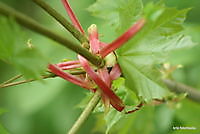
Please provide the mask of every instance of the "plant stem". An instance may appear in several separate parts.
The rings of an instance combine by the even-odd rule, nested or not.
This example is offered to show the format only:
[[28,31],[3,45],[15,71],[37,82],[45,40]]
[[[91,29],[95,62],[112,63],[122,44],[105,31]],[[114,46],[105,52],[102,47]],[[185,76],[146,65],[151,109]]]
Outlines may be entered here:
[[[9,80],[7,81],[2,83],[1,85],[0,83],[0,88],[4,88],[18,85],[31,82],[38,80],[39,79],[27,79],[29,80],[25,80],[9,83],[11,82],[7,82],[11,80]],[[42,79],[52,78],[57,77],[57,76],[53,74],[51,74],[47,75],[41,76]],[[70,72],[70,74],[75,75],[85,74],[85,72],[83,71],[72,71],[74,72]],[[16,75],[15,77],[17,77]]]
[[1,2],[0,3],[0,14],[2,14],[6,16],[9,16],[15,18],[16,21],[20,24],[30,29],[31,30],[46,36],[47,37],[48,37],[68,48],[73,51],[81,55],[91,62],[93,64],[99,67],[102,66],[103,66],[104,63],[102,59],[99,57],[92,54],[86,49],[77,44],[74,43],[68,40],[64,37],[63,37],[44,27],[31,18],[21,13],[10,7],[9,7]]
[[27,79],[29,80],[24,80],[10,83],[0,85],[0,88],[4,88],[12,86],[20,85],[21,84],[28,83],[36,80],[34,79]]
[[172,80],[166,79],[163,80],[163,81],[171,91],[179,94],[182,93],[187,93],[187,98],[188,98],[196,102],[200,103],[200,91],[194,88],[188,86],[184,84],[176,82]]
[[[196,102],[200,103],[200,92],[199,90],[194,88],[181,83],[176,82],[172,80],[167,79],[163,79],[163,81],[171,91],[179,94],[182,93],[188,93],[187,98]],[[6,81],[1,84],[0,83],[0,88],[4,88],[12,86],[19,85],[24,83],[33,82],[31,81],[35,81],[38,79],[31,79],[14,82],[11,81],[17,80],[15,79],[17,79],[23,75],[18,75]],[[42,76],[42,79],[44,79],[58,77],[53,74],[49,74],[49,75]],[[86,73],[83,71],[72,71],[74,72],[69,72],[73,75],[78,75]],[[11,84],[10,82],[11,82],[13,82]]]
[[[26,83],[33,82],[31,81],[36,81],[36,79],[27,79],[29,80],[24,80],[10,83],[5,83],[5,82],[1,84],[0,83],[0,88],[11,87],[9,86],[14,86]],[[56,76],[54,74],[50,74],[48,75],[42,76],[42,79],[52,78]]]
[[89,102],[87,106],[86,106],[84,110],[81,114],[77,120],[73,125],[71,129],[69,130],[68,134],[76,134],[78,130],[79,130],[82,125],[87,119],[98,103],[100,99],[100,92],[97,90],[92,98]]
[[12,82],[13,81],[18,79],[22,77],[22,75],[17,75],[13,77],[6,81],[1,84],[0,85],[4,85]]
[[55,19],[64,27],[78,40],[82,43],[88,43],[88,40],[85,35],[84,35],[79,31],[66,19],[60,14],[45,2],[41,0],[33,0],[34,2],[42,8],[50,15]]

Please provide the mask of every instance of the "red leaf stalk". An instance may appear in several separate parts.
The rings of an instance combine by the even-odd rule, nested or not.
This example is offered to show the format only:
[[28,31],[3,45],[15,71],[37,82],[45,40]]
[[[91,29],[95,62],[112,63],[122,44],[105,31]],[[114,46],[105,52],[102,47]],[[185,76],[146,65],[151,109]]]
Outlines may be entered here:
[[69,61],[56,64],[58,67],[62,67],[71,65],[80,64],[79,60],[75,60],[73,61]]
[[63,71],[58,67],[56,65],[50,64],[49,63],[48,69],[53,73],[68,81],[80,86],[87,89],[92,89],[92,88],[89,84],[85,82],[81,79],[68,73]]
[[73,24],[80,32],[84,34],[85,33],[83,29],[76,16],[73,11],[68,2],[68,0],[62,0],[62,2],[71,20]]
[[121,111],[123,110],[125,106],[124,105],[122,101],[108,86],[93,70],[90,66],[87,60],[81,56],[79,55],[78,57],[83,67],[87,73],[94,81],[105,95],[109,98],[111,104],[116,110]]
[[100,55],[103,57],[107,56],[109,53],[115,50],[121,46],[126,42],[132,38],[136,33],[140,31],[140,30],[143,26],[145,22],[145,21],[146,20],[142,19],[137,22],[123,34],[111,43],[103,48],[100,52]]
[[82,67],[81,64],[74,64],[76,65],[71,65],[60,67],[62,70],[66,70],[78,68]]
[[115,65],[112,69],[110,73],[110,77],[111,81],[112,81],[118,78],[118,76],[119,78],[121,74],[121,70],[119,64],[115,64]]
[[95,54],[99,53],[100,49],[100,44],[98,34],[97,26],[94,24],[92,24],[88,29],[89,39],[90,45],[90,49],[93,54]]

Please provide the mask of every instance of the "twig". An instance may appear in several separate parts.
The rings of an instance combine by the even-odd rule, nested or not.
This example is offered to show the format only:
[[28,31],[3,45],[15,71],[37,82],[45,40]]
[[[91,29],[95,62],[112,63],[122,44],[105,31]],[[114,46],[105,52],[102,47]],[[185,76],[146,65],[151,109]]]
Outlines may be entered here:
[[[27,79],[29,80],[25,80],[9,83],[11,82],[8,83],[7,81],[2,83],[1,85],[0,83],[0,88],[4,88],[18,85],[31,82],[39,80],[37,79]],[[50,75],[45,75],[40,78],[44,79],[51,78],[57,77],[57,76],[53,74],[48,74]],[[69,72],[73,75],[78,75],[86,73],[83,71],[72,71],[74,72]],[[15,77],[17,77],[16,75]]]
[[22,77],[24,75],[17,75],[13,77],[6,81],[1,84],[0,85],[0,86],[3,85],[10,83]]
[[4,88],[18,85],[31,82],[36,80],[34,79],[27,79],[29,80],[24,80],[16,82],[14,82],[6,84],[0,85],[0,88]]
[[55,33],[53,31],[46,28],[41,25],[31,18],[21,13],[10,7],[9,7],[1,2],[0,3],[0,14],[2,14],[6,16],[9,16],[15,18],[16,21],[20,24],[30,29],[31,30],[46,36],[47,37],[48,37],[68,48],[73,51],[81,55],[87,59],[89,61],[95,65],[99,67],[103,66],[104,65],[104,61],[99,57],[92,54],[86,49],[77,44],[74,43],[66,39],[66,38]]
[[41,0],[33,0],[34,2],[42,8],[50,15],[55,19],[63,26],[78,40],[82,43],[88,43],[88,39],[79,31],[64,17],[55,10],[45,2]]
[[94,109],[98,103],[100,99],[100,92],[97,90],[92,98],[89,102],[87,106],[86,106],[84,110],[81,114],[77,120],[73,125],[71,129],[69,130],[68,134],[76,134],[76,133],[80,128],[82,125],[86,120]]
[[[4,83],[0,85],[0,88],[11,87],[9,86],[14,86],[26,83],[32,82],[37,80],[39,79],[27,79],[29,80],[24,80],[10,83]],[[48,74],[50,75],[42,76],[42,79],[52,78],[56,76],[53,74]]]
[[200,103],[200,91],[194,88],[188,86],[181,83],[176,82],[172,80],[166,79],[163,80],[163,81],[171,91],[179,94],[182,93],[186,93],[188,94],[187,97],[192,100],[196,102]]

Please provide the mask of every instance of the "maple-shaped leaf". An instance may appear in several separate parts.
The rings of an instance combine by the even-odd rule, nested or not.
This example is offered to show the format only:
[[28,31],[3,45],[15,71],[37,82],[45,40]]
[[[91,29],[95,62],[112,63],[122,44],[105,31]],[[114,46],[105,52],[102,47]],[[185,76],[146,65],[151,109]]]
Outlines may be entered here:
[[[162,83],[160,73],[156,65],[165,62],[168,53],[175,50],[186,47],[195,45],[190,38],[182,33],[183,29],[182,24],[184,21],[187,13],[189,9],[178,10],[174,8],[168,8],[161,2],[155,4],[152,3],[145,5],[143,9],[141,5],[141,0],[124,0],[126,1],[118,0],[112,4],[105,0],[99,0],[89,8],[91,12],[95,15],[99,17],[104,18],[108,21],[115,26],[116,31],[118,35],[124,32],[139,18],[146,18],[146,23],[142,30],[128,42],[123,46],[117,50],[118,61],[122,69],[123,74],[126,79],[126,86],[130,89],[136,92],[138,97],[145,101],[149,101],[153,99],[162,99],[168,95],[168,91]],[[135,7],[141,7],[136,10]],[[133,4],[130,6],[129,4]]]
[[33,78],[39,78],[40,75],[45,72],[47,63],[48,63],[47,58],[43,56],[43,54],[35,47],[29,42],[24,33],[21,29],[14,21],[15,20],[4,18],[5,17],[0,17],[0,60],[1,60],[13,66],[19,71],[26,77]]
[[[128,29],[130,25],[134,22],[140,17],[142,13],[143,5],[141,0],[97,0],[97,2],[90,6],[88,9],[92,14],[93,15],[103,19],[107,20],[108,23],[113,26],[119,33],[124,32],[124,30]],[[129,21],[122,21],[124,20],[131,20]]]

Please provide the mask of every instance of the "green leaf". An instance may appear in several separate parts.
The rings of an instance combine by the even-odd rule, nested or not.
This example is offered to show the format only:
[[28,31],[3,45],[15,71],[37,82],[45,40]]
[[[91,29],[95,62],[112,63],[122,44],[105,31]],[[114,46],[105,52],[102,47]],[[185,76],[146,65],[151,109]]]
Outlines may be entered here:
[[140,110],[136,112],[133,114],[129,114],[125,116],[114,126],[112,128],[110,131],[110,134],[133,134],[131,133],[138,134],[158,134],[163,133],[161,134],[168,133],[171,129],[171,123],[173,122],[174,114],[174,109],[168,108],[166,104],[162,104],[162,105],[154,107],[148,105],[144,107]]
[[[116,90],[116,94],[119,96],[124,96],[122,97],[121,97],[123,101],[126,105],[126,110],[128,106],[128,105],[132,108],[130,109],[134,109],[134,105],[138,103],[138,100],[135,94],[131,93],[125,86],[125,79],[121,77],[119,78],[118,79],[113,81],[112,85],[112,89]],[[123,112],[119,112],[113,108],[110,108],[109,112],[104,116],[106,123],[107,127],[106,129],[106,133],[108,133],[113,126],[120,121],[120,119],[126,116],[127,115]]]
[[[94,16],[107,20],[108,23],[115,27],[116,30],[120,33],[129,28],[129,24],[130,25],[139,18],[142,12],[143,6],[142,1],[140,0],[97,0],[97,2],[90,6],[88,9]],[[125,20],[127,21],[122,21]]]
[[[109,130],[109,134],[133,134],[131,133],[138,134],[151,134],[154,128],[152,121],[153,121],[154,112],[154,107],[150,106],[145,106],[145,107],[138,111],[132,114],[127,114],[120,118],[120,120],[112,126],[113,127]],[[112,118],[111,120],[113,120]]]
[[161,81],[160,73],[156,65],[165,62],[168,52],[170,52],[182,48],[194,45],[189,36],[185,36],[182,31],[183,31],[182,23],[184,22],[187,13],[189,9],[178,10],[174,8],[168,8],[161,2],[155,4],[151,3],[147,4],[143,9],[142,2],[139,0],[125,0],[127,1],[118,0],[114,2],[103,0],[99,0],[88,9],[97,16],[108,20],[110,24],[114,25],[118,35],[123,33],[127,29],[137,20],[142,17],[142,16],[146,18],[146,23],[142,30],[132,39],[127,43],[120,48],[117,52],[118,56],[118,61],[122,69],[122,71],[126,79],[126,84],[131,90],[135,91],[140,98],[145,101],[149,101],[154,98],[161,99],[164,97],[168,96],[168,92],[165,88]]
[[[112,88],[118,96],[122,96],[120,97],[126,106],[125,109],[126,110],[122,112],[120,112],[110,106],[109,111],[105,113],[104,113],[104,117],[106,128],[106,134],[109,133],[109,132],[121,119],[122,118],[126,117],[125,111],[126,111],[134,109],[137,104],[139,104],[137,96],[130,90],[128,90],[125,86],[125,79],[121,77],[112,82]],[[100,113],[105,112],[104,108],[105,108],[103,104],[101,103],[99,103],[96,108],[95,107],[94,113]],[[102,128],[98,128],[99,126],[95,126],[97,127],[97,129],[101,129],[102,131]],[[97,120],[102,120],[102,117],[99,119]],[[100,121],[101,125],[102,126],[102,121]],[[85,104],[88,103],[86,100]]]
[[1,24],[0,31],[0,59],[4,61],[9,63],[12,62],[13,58],[15,57],[15,53],[17,53],[21,48],[22,50],[22,44],[26,43],[25,42],[24,38],[21,31],[20,31],[19,27],[15,24],[13,20],[9,19],[9,20],[3,17],[0,17],[0,26]]
[[161,78],[158,70],[155,65],[165,62],[168,53],[174,50],[194,45],[189,36],[185,36],[181,31],[183,30],[182,24],[185,19],[187,13],[189,9],[180,10],[180,11],[173,8],[168,8],[164,6],[160,3],[155,5],[151,3],[145,7],[145,11],[147,22],[145,26],[140,33],[135,36],[134,38],[121,48],[118,50],[119,60],[120,65],[124,74],[126,78],[126,83],[129,88],[136,91],[139,97],[145,101],[149,101],[154,98],[161,99],[169,94],[165,89],[165,86],[162,85]]
[[[199,65],[199,61],[198,57],[200,56],[199,50],[200,52],[200,25],[192,24],[186,24],[188,25],[184,25],[185,29],[185,34],[187,34],[191,36],[193,41],[198,44],[194,47],[190,49],[182,50],[181,50],[174,52],[170,53],[170,57],[169,59],[172,64],[177,64],[181,63],[183,66],[187,66],[189,65],[190,67],[192,63],[196,68],[198,63]],[[195,73],[196,76],[200,76],[199,75]],[[184,55],[187,54],[187,56]]]
[[16,57],[13,62],[14,66],[23,74],[28,77],[37,78],[38,78],[46,71],[47,65],[47,60],[40,52],[37,48],[27,48],[23,50],[20,53],[16,54]]
[[[112,109],[110,108],[109,112],[104,116],[106,123],[107,127],[106,130],[106,134],[108,134],[109,130],[124,116],[124,113],[123,112],[119,112],[116,110],[112,108]],[[124,87],[125,79],[123,78],[118,78],[118,79],[113,81],[112,86],[112,88],[116,90],[117,95],[120,95],[121,93],[121,97],[123,93],[123,97],[122,99],[124,102],[126,98],[128,94],[127,94],[125,86]]]
[[124,116],[124,114],[115,110],[116,109],[111,109],[108,114],[104,117],[106,121],[107,128],[106,129],[106,134],[108,134],[109,130]]
[[12,65],[13,66],[22,73],[25,77],[34,78],[39,78],[40,75],[45,72],[48,61],[47,58],[43,56],[41,52],[30,43],[26,38],[24,34],[18,25],[11,19],[0,17],[0,26],[1,24],[0,31],[0,60],[1,60]]

